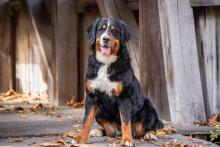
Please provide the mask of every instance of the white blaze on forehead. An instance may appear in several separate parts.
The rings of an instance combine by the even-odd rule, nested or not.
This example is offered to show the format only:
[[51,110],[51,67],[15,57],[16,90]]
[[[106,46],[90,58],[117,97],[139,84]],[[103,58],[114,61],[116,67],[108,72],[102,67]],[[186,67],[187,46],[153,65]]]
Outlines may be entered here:
[[100,46],[104,46],[103,42],[103,38],[106,37],[108,38],[109,36],[107,32],[108,27],[109,29],[110,24],[110,20],[108,20],[106,29],[103,34],[102,34],[100,38],[101,40],[100,44],[102,45]]

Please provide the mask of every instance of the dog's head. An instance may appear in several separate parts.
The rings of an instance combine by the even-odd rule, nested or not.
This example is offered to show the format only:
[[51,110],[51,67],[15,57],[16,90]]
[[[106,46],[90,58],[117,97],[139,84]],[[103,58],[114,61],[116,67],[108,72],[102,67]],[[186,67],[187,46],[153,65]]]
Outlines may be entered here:
[[130,34],[127,27],[125,23],[119,20],[114,19],[110,18],[100,18],[98,19],[92,23],[92,25],[88,27],[87,32],[90,44],[93,50],[95,51],[97,59],[101,62],[106,63],[110,63],[116,60],[119,55],[120,50],[123,45],[124,47],[126,43],[130,38]]

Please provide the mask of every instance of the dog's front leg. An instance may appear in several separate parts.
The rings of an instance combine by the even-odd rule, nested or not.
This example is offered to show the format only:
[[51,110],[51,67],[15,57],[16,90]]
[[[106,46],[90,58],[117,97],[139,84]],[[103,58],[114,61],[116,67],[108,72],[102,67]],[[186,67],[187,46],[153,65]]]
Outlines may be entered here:
[[80,133],[78,133],[78,134],[74,136],[76,142],[81,143],[85,143],[87,142],[93,121],[96,115],[97,108],[94,102],[94,98],[93,97],[87,96],[86,99],[86,104],[85,108],[86,108],[85,112],[83,125],[81,129]]
[[128,99],[124,99],[120,102],[119,107],[119,112],[121,120],[121,125],[122,137],[121,144],[127,146],[133,146],[134,142],[132,135],[131,128],[131,103],[130,99],[126,98]]

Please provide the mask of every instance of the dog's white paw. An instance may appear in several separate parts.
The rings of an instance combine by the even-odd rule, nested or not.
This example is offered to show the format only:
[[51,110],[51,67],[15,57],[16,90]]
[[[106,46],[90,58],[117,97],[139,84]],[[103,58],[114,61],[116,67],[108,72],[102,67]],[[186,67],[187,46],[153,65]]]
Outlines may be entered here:
[[103,130],[101,129],[95,129],[91,130],[89,135],[92,137],[100,137],[104,136]]
[[154,132],[150,131],[151,132],[147,132],[144,136],[144,140],[158,140],[158,139]]

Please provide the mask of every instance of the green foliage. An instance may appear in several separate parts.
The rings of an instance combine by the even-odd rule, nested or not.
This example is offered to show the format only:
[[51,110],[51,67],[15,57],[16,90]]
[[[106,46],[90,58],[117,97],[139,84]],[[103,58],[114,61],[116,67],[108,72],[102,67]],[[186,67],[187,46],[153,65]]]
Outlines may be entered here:
[[218,138],[218,137],[220,134],[220,123],[219,123],[215,126],[216,130],[214,131],[210,131],[211,134],[210,135],[211,141],[213,141]]

